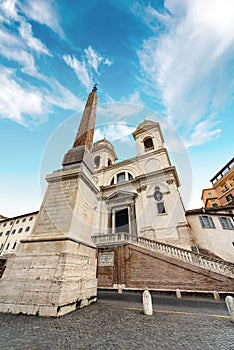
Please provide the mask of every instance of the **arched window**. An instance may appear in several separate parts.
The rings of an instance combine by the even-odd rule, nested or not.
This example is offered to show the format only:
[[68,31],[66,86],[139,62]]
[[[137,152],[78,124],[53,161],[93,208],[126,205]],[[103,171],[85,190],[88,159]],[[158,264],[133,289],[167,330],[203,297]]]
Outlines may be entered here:
[[108,166],[110,166],[112,164],[111,159],[108,159]]
[[95,168],[99,168],[100,164],[100,156],[96,156],[94,159]]
[[113,177],[111,181],[111,185],[118,184],[126,181],[130,181],[134,179],[133,178],[132,174],[129,174],[131,173],[124,171],[126,172],[121,172],[117,174]]
[[143,143],[144,141],[145,152],[146,150],[146,152],[154,149],[153,141],[151,137],[146,137],[148,138],[144,139]]

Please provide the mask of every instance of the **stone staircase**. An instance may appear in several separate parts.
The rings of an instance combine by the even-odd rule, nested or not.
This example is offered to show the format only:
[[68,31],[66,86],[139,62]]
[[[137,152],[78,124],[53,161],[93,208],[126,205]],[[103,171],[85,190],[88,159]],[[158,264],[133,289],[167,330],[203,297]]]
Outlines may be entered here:
[[138,246],[175,259],[194,265],[199,267],[222,275],[230,278],[234,278],[234,264],[220,259],[213,258],[213,257],[188,250],[171,245],[163,243],[148,239],[144,237],[137,237],[125,232],[124,232],[107,235],[96,235],[92,237],[93,241],[97,247],[104,247],[122,244],[125,243],[130,243]]
[[176,259],[199,267],[204,269],[209,270],[227,277],[234,278],[234,264],[226,261],[213,258],[205,255],[181,248],[155,241],[142,237],[138,237],[136,241],[132,242],[131,243],[146,249],[148,249],[165,256],[171,257]]

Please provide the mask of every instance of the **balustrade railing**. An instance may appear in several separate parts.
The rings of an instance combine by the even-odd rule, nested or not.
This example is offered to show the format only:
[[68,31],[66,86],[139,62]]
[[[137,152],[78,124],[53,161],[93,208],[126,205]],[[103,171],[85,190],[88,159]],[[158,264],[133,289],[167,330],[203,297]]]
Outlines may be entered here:
[[182,261],[187,262],[202,268],[208,269],[214,272],[230,277],[234,278],[234,264],[228,262],[215,259],[211,257],[194,252],[177,247],[166,244],[141,237],[138,237],[137,241],[137,245],[149,249],[167,256],[175,258]]
[[92,236],[92,239],[95,244],[105,244],[109,243],[126,241],[131,242],[136,242],[137,239],[136,236],[126,232],[118,232],[120,233],[116,233],[104,235],[96,235]]
[[202,268],[207,269],[220,274],[230,277],[234,278],[234,264],[224,261],[220,260],[188,250],[163,243],[155,241],[142,237],[137,237],[129,233],[123,232],[118,232],[120,233],[115,233],[103,235],[95,235],[91,238],[95,244],[100,246],[105,245],[121,242],[129,242],[164,255],[170,257],[183,261]]

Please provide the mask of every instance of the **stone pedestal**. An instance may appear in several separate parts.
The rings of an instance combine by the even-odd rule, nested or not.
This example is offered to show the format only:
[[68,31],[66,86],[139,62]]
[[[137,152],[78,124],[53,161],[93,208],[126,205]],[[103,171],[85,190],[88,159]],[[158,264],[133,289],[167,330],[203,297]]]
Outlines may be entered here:
[[93,214],[95,209],[97,189],[93,181],[92,174],[83,162],[54,172],[46,178],[49,184],[34,229],[29,239],[21,241],[15,257],[8,259],[6,269],[0,282],[0,312],[19,313],[48,316],[58,316],[96,301],[97,289],[95,248],[91,241],[93,226]]

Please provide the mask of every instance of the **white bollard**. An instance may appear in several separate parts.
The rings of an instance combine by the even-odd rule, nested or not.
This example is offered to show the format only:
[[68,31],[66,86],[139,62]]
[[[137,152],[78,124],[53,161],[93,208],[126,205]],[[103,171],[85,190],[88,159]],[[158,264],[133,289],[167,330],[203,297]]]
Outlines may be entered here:
[[227,308],[231,317],[233,323],[234,321],[234,298],[230,296],[226,296],[225,300]]
[[220,301],[220,296],[218,292],[216,291],[214,291],[213,294],[214,298],[216,301]]
[[180,289],[176,289],[176,297],[178,298],[182,298],[182,295]]
[[121,285],[119,285],[118,288],[118,294],[122,294],[122,291],[123,289]]
[[147,288],[146,289],[143,293],[143,302],[144,314],[147,315],[152,315],[153,313],[152,300],[151,295]]

